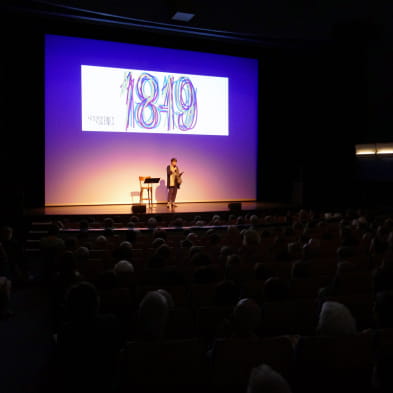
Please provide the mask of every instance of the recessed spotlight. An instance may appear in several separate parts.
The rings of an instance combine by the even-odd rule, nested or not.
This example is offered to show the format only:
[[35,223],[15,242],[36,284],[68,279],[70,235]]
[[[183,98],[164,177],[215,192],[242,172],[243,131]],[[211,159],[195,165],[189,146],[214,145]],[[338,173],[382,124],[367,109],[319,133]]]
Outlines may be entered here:
[[189,22],[195,15],[196,14],[184,12],[177,12],[172,16],[172,20],[180,21],[185,22]]

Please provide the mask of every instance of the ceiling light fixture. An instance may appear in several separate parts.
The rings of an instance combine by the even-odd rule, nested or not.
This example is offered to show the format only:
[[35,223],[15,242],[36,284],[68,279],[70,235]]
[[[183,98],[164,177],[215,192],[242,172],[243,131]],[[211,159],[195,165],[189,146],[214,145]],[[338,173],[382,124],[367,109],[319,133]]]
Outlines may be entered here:
[[185,12],[183,12],[177,11],[172,17],[171,19],[176,21],[187,22],[191,21],[195,15],[196,14]]

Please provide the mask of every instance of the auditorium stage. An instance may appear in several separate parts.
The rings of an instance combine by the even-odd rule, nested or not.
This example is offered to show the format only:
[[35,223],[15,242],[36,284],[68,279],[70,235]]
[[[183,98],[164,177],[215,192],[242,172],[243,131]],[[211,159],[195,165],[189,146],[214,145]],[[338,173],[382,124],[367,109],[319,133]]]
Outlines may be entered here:
[[[84,215],[122,215],[133,214],[132,209],[133,204],[119,204],[109,205],[57,206],[48,206],[40,208],[33,208],[25,211],[25,215],[30,216],[44,215],[45,216]],[[187,203],[177,203],[177,206],[173,208],[167,208],[165,203],[158,203],[151,206],[146,205],[146,214],[158,214],[177,213],[181,214],[188,213],[212,213],[229,212],[229,202],[189,202]],[[241,211],[246,212],[250,212],[265,211],[267,215],[269,211],[283,210],[292,208],[293,206],[283,204],[251,201],[241,201]]]

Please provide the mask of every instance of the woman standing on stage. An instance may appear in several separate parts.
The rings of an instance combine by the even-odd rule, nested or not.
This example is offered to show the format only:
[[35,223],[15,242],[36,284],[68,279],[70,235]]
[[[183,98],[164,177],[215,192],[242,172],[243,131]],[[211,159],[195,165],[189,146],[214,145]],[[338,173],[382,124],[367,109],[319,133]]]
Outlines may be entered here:
[[179,169],[177,165],[177,158],[172,158],[170,163],[167,167],[167,186],[168,190],[167,207],[176,207],[175,202],[178,188],[180,188],[180,184],[183,182],[181,177],[184,172],[179,172]]

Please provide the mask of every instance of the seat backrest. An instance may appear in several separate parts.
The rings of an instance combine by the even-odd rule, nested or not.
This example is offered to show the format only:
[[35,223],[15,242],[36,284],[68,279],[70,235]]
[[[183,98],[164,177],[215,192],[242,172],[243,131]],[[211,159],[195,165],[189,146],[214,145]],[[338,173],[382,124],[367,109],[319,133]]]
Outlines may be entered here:
[[262,309],[263,321],[261,325],[260,332],[261,336],[273,336],[285,334],[311,334],[315,329],[317,322],[317,305],[314,299],[306,299],[299,299],[271,302],[263,302]]
[[212,381],[215,391],[245,392],[252,368],[264,363],[269,365],[289,381],[291,377],[291,371],[293,364],[293,351],[291,341],[286,337],[282,336],[256,340],[240,339],[222,339],[216,341],[212,355]]
[[295,366],[296,384],[298,391],[339,392],[347,392],[352,391],[357,393],[370,391],[373,362],[373,347],[371,335],[360,334],[347,336],[309,336],[301,338],[295,348]]
[[224,325],[226,321],[229,321],[233,308],[229,306],[225,307],[209,306],[211,307],[201,307],[197,310],[196,315],[196,325],[197,333],[200,338],[208,341],[213,339],[219,331],[220,327]]
[[123,385],[124,391],[152,392],[163,391],[171,392],[189,391],[195,388],[201,391],[206,387],[207,375],[207,364],[205,356],[206,350],[205,345],[200,341],[196,339],[185,339],[181,340],[169,340],[161,342],[141,342],[135,341],[127,343],[125,353],[125,372]]
[[374,316],[374,297],[372,293],[366,294],[359,294],[355,293],[351,294],[332,296],[328,296],[328,300],[336,301],[343,304],[348,307],[356,321],[358,330],[366,329],[374,326],[375,321]]

